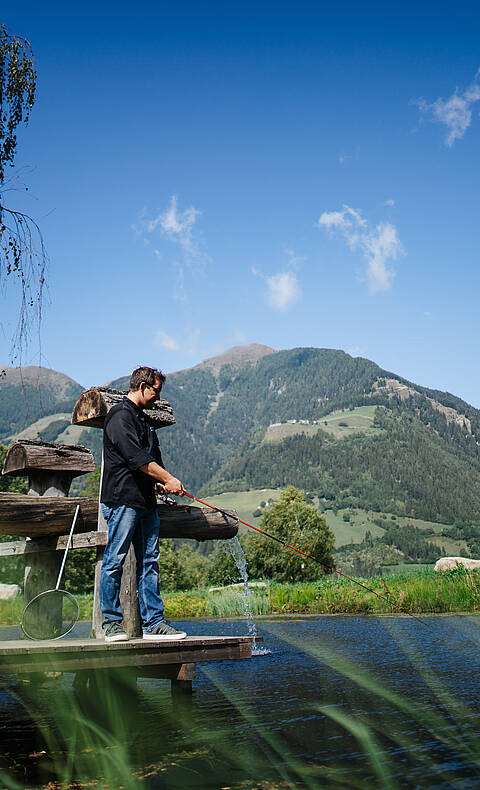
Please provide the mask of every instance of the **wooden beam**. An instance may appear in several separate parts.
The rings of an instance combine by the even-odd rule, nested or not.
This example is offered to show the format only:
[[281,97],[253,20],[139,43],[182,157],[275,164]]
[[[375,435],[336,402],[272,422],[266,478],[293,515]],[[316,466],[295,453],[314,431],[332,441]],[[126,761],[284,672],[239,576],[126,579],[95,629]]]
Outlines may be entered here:
[[[77,531],[91,531],[97,527],[98,517],[98,504],[96,499],[85,497],[36,497],[22,494],[0,493],[0,534],[27,536],[33,538],[66,534],[70,527],[77,504],[81,505]],[[235,511],[228,511],[228,515],[208,509],[186,505],[169,506],[162,503],[157,506],[161,521],[159,533],[160,538],[190,538],[199,541],[232,538],[238,533],[238,517]]]
[[[72,416],[72,424],[87,427],[94,427],[103,428],[105,416],[113,406],[122,401],[127,392],[101,387],[93,387],[81,394],[75,405]],[[153,427],[159,428],[175,424],[172,407],[166,400],[158,399],[151,409],[143,410]]]
[[97,521],[97,501],[86,497],[60,497],[34,496],[9,493],[0,493],[0,534],[27,536],[33,538],[67,533],[71,524],[77,504],[81,506],[76,531],[85,531],[94,527]]
[[31,470],[51,472],[51,471],[68,472],[72,477],[95,471],[95,463],[93,455],[90,450],[82,446],[65,445],[29,440],[21,440],[12,444],[7,453],[3,464],[2,475],[27,475]]

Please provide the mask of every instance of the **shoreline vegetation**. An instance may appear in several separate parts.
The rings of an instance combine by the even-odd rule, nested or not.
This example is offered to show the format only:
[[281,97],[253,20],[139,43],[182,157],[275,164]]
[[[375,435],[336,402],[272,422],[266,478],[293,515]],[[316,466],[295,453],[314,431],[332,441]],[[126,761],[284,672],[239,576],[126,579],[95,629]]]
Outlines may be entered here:
[[[252,615],[269,615],[402,614],[436,614],[480,612],[480,571],[469,571],[460,567],[454,570],[440,573],[431,570],[357,579],[385,598],[379,598],[374,594],[345,579],[330,576],[315,582],[284,584],[270,582],[264,587],[253,588],[247,597],[242,589],[227,587],[219,591],[209,592],[207,588],[195,590],[168,592],[163,595],[166,613],[170,619],[189,619],[197,617],[235,617],[245,615],[246,601]],[[23,607],[23,598],[19,597],[12,600],[0,601],[0,625],[17,625],[21,619]],[[81,620],[91,620],[93,595],[77,595]],[[383,599],[388,597],[393,606]]]

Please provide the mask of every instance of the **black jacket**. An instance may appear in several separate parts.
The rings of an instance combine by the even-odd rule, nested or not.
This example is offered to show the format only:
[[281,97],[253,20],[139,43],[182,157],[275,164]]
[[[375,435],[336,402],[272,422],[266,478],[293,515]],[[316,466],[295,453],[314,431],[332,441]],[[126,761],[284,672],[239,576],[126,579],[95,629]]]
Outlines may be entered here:
[[144,412],[125,396],[122,401],[113,407],[105,417],[103,442],[104,466],[101,494],[101,502],[112,507],[123,505],[139,508],[152,509],[156,507],[155,488],[155,481],[139,469],[145,464],[154,461],[163,466],[157,435]]

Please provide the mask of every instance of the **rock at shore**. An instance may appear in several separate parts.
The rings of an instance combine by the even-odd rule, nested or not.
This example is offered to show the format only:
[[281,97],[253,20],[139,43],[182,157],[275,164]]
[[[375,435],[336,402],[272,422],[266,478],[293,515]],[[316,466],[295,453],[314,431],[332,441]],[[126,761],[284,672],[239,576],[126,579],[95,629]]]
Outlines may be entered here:
[[434,571],[445,571],[454,569],[460,566],[464,566],[467,570],[480,569],[480,560],[470,559],[472,558],[456,557],[443,557],[437,561],[434,567]]

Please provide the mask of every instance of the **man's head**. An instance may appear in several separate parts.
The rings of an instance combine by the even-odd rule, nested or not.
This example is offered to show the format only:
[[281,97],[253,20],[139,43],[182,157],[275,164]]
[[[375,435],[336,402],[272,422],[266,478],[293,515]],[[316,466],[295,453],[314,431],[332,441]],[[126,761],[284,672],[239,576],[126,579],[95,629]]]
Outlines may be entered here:
[[131,375],[130,382],[129,396],[140,408],[148,408],[152,406],[156,400],[157,400],[166,377],[161,371],[150,367],[142,366],[133,371]]

